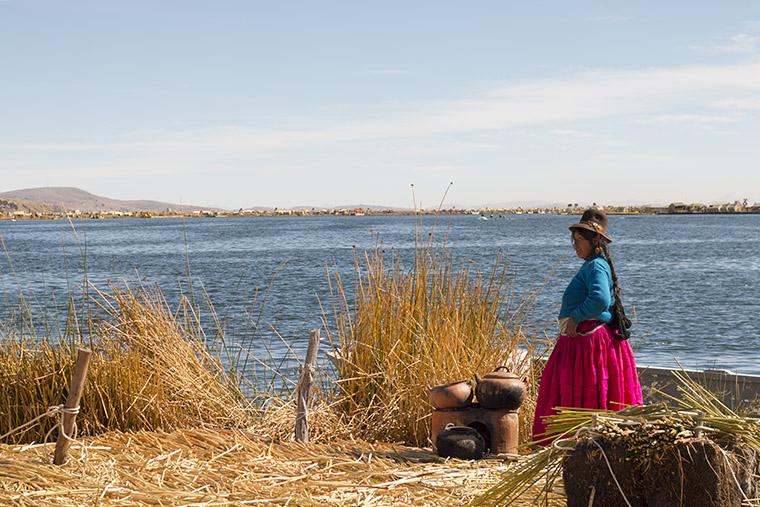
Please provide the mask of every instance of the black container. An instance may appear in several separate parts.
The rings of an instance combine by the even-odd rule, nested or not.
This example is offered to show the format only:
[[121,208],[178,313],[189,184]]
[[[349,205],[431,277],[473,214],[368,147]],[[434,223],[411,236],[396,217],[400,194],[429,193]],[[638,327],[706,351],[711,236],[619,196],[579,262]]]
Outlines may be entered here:
[[486,445],[483,436],[475,429],[468,426],[456,426],[450,423],[438,436],[436,440],[436,448],[439,456],[469,460],[481,459],[485,455]]
[[481,378],[476,377],[477,382],[476,389],[476,394],[479,404],[484,408],[502,410],[517,410],[521,405],[525,395],[526,387],[525,383],[516,375],[509,372],[508,368],[502,366]]

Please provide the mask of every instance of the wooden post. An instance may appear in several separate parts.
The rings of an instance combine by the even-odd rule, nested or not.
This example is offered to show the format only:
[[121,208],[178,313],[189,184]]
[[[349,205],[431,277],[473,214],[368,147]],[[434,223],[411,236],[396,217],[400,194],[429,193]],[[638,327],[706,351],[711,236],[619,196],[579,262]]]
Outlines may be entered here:
[[706,414],[702,411],[698,411],[696,421],[695,428],[693,433],[695,438],[701,438],[703,432],[703,428],[704,420]]
[[300,379],[296,389],[297,408],[296,412],[295,431],[295,438],[297,442],[308,443],[309,439],[308,424],[307,416],[308,412],[309,394],[313,378],[319,345],[320,337],[320,333],[319,329],[310,330],[310,334],[306,357]]
[[[89,350],[80,348],[77,352],[77,358],[74,367],[72,378],[71,385],[64,408],[67,409],[76,409],[79,405],[83,390],[89,363],[92,352]],[[71,444],[70,440],[66,436],[73,437],[72,433],[75,426],[76,414],[63,412],[63,422],[61,430],[60,428],[56,445],[53,464],[57,465],[61,465],[66,462],[68,455],[68,451]]]

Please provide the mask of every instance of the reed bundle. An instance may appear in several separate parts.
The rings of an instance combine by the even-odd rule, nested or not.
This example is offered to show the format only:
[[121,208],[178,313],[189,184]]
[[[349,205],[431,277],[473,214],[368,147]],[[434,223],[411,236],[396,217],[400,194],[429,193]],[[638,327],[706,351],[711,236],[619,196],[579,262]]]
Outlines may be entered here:
[[[543,484],[545,492],[552,490],[561,478],[563,460],[575,446],[585,441],[602,439],[620,446],[634,466],[646,469],[669,456],[680,456],[679,452],[672,452],[680,445],[702,441],[726,449],[746,446],[756,455],[760,455],[760,421],[754,418],[744,417],[731,410],[714,394],[682,372],[677,372],[679,397],[665,396],[671,399],[667,402],[646,406],[632,406],[619,411],[602,411],[559,407],[556,414],[548,418],[547,446],[505,473],[501,481],[474,501],[473,505],[503,506],[512,505],[519,499],[524,501],[526,493],[538,483]],[[537,496],[536,503],[546,503],[548,499]]]
[[501,461],[468,462],[455,460],[445,461],[428,451],[395,445],[346,440],[305,446],[294,442],[274,442],[255,438],[245,429],[229,430],[192,429],[169,432],[111,432],[85,440],[86,458],[76,446],[71,450],[72,460],[63,467],[49,465],[50,445],[0,445],[0,504],[77,506],[82,505],[286,505],[461,506],[490,484],[509,466]]
[[[187,328],[188,324],[170,311],[158,289],[121,290],[114,287],[109,294],[99,293],[96,299],[102,310],[103,318],[90,323],[93,334],[87,344],[94,349],[78,418],[79,435],[90,435],[112,430],[151,429],[171,430],[179,427],[210,426],[224,427],[245,425],[249,420],[246,400],[239,387],[201,338]],[[34,338],[19,336],[7,330],[0,341],[0,434],[6,442],[41,442],[55,423],[55,419],[47,419],[19,431],[13,431],[46,411],[48,407],[61,404],[67,391],[77,346],[84,340],[80,337]]]
[[[260,407],[256,408],[252,416],[252,426],[248,427],[248,434],[264,440],[286,441],[294,439],[294,422],[296,418],[296,404],[295,400],[272,396],[263,402]],[[349,420],[344,417],[330,404],[329,400],[318,398],[311,403],[308,411],[309,441],[313,443],[324,443],[341,440],[352,440],[355,436],[355,432]],[[318,391],[317,395],[324,394]]]
[[[517,302],[511,293],[506,263],[497,261],[489,274],[471,270],[467,265],[456,267],[449,250],[427,244],[416,248],[413,260],[407,268],[398,256],[387,255],[379,248],[357,256],[353,291],[349,295],[339,275],[333,275],[330,288],[334,303],[332,318],[335,328],[329,336],[337,351],[337,386],[339,401],[336,407],[350,419],[361,437],[370,440],[398,441],[413,445],[427,445],[429,441],[429,416],[432,410],[428,397],[428,388],[433,385],[472,377],[476,373],[486,373],[501,365],[508,365],[522,375],[530,375],[531,346],[521,329],[528,302]],[[533,402],[526,399],[522,413],[522,435],[530,435]]]

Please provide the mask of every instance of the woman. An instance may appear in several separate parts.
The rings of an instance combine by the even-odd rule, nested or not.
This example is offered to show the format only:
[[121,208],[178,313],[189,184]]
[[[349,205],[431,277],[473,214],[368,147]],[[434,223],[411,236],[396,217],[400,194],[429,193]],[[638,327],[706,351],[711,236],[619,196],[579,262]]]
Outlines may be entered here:
[[554,407],[573,407],[597,409],[621,409],[629,405],[642,404],[642,395],[632,350],[628,341],[630,322],[626,317],[622,305],[616,272],[607,245],[612,241],[606,232],[608,221],[606,214],[594,208],[584,211],[579,223],[569,227],[576,255],[585,261],[564,292],[559,316],[560,336],[545,367],[541,380],[533,428],[534,441],[546,440],[546,424],[543,418],[554,413]]

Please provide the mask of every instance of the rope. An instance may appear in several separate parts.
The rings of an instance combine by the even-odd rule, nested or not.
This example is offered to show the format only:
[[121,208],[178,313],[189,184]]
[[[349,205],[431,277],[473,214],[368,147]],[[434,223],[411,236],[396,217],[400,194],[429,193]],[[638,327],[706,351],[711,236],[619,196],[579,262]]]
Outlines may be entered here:
[[[561,451],[572,451],[575,449],[575,445],[580,437],[582,432],[589,432],[590,428],[585,426],[578,429],[574,435],[566,438],[561,439],[557,439],[551,444],[555,449]],[[570,442],[573,444],[569,446],[562,446],[566,442]]]
[[[593,414],[592,426],[582,426],[576,431],[574,435],[564,438],[559,438],[553,441],[552,447],[559,451],[573,451],[581,437],[586,436],[594,443],[601,453],[604,459],[608,469],[623,499],[628,507],[632,507],[623,490],[613,470],[610,462],[604,450],[595,437],[603,437],[603,435],[594,431],[599,421],[599,414]],[[719,448],[722,454],[731,477],[738,488],[743,498],[743,504],[750,504],[753,500],[748,498],[739,481],[732,467],[728,456],[725,450]],[[627,420],[614,417],[601,416],[606,420],[613,421],[616,425],[631,426],[645,424],[645,421]],[[695,437],[699,437],[702,432],[715,432],[719,430],[704,425],[702,418],[693,428]],[[681,411],[685,414],[700,416],[698,412]]]
[[[592,430],[592,427],[584,426],[579,428],[573,436],[567,438],[555,440],[552,445],[556,450],[563,451],[570,451],[574,450],[579,439],[583,433],[586,433],[590,441],[594,443],[600,451],[605,461],[609,471],[620,493],[628,507],[632,507],[623,490],[612,468],[608,458],[604,450],[594,437],[600,437],[602,435]],[[566,442],[572,442],[574,445],[566,446],[562,445]],[[594,425],[596,425],[596,420],[594,420]]]
[[752,502],[747,496],[744,491],[735,474],[727,453],[722,448],[718,447],[725,461],[726,466],[728,469],[739,491],[742,496],[744,501],[741,503],[746,504]]
[[15,434],[33,425],[37,422],[45,417],[47,417],[47,413],[45,413],[19,426],[0,436],[0,440],[4,440],[5,438]]
[[77,444],[82,451],[82,459],[86,460],[86,446],[81,442],[75,439],[78,431],[76,419],[73,420],[72,430],[71,435],[66,434],[63,424],[63,415],[67,414],[74,416],[78,415],[80,411],[80,406],[69,408],[62,404],[48,407],[44,413],[0,436],[0,441],[10,436],[25,430],[33,426],[41,420],[47,417],[54,418],[59,416],[59,421],[48,431],[43,440],[46,443],[51,434],[57,427],[59,430],[59,435],[72,444]]
[[79,414],[80,410],[79,406],[71,408],[68,408],[63,405],[49,406],[45,414],[45,415],[52,418],[57,415],[61,415],[59,423],[51,428],[45,436],[44,440],[45,442],[57,427],[59,428],[59,435],[63,436],[63,438],[71,443],[76,443],[80,445],[83,449],[85,447],[75,439],[78,431],[76,420],[74,418],[72,429],[72,435],[70,436],[66,434],[63,424],[63,414],[67,414],[75,416]]
[[608,459],[606,454],[600,444],[593,438],[589,440],[591,440],[598,448],[602,454],[604,458],[611,475],[622,496],[628,507],[632,507],[631,503],[628,500],[625,494],[622,489]]

